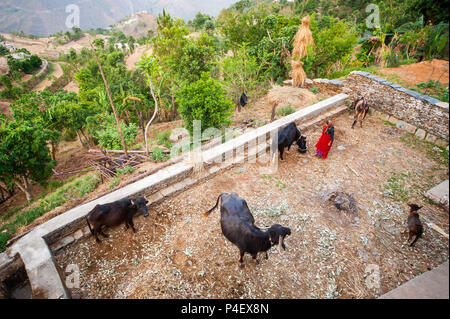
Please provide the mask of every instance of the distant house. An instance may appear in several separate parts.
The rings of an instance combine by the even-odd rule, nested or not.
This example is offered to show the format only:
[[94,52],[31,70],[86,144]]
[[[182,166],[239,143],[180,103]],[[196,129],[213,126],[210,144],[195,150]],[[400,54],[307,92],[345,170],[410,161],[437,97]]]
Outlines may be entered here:
[[0,41],[0,45],[5,47],[10,51],[8,52],[12,53],[16,51],[16,48],[12,45],[2,41]]
[[30,57],[31,56],[23,52],[18,52],[20,53],[14,53],[10,56],[13,58],[17,60],[23,60]]
[[129,49],[129,45],[126,43],[117,43],[116,42],[115,47],[119,49],[123,49],[124,48]]

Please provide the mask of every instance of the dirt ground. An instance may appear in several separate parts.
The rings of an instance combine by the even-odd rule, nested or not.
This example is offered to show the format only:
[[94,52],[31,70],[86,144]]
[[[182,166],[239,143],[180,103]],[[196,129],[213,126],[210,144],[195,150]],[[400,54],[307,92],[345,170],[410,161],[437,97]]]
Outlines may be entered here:
[[[449,212],[429,203],[421,194],[448,177],[447,167],[401,141],[405,133],[371,115],[366,118],[363,128],[349,129],[352,121],[347,113],[334,120],[337,137],[328,158],[324,160],[313,155],[313,146],[320,136],[320,126],[303,133],[308,137],[308,154],[300,154],[294,149],[287,153],[286,162],[280,162],[277,171],[270,175],[262,175],[260,169],[264,164],[240,164],[178,195],[150,208],[148,218],[139,217],[134,221],[139,231],[135,235],[123,226],[107,230],[111,237],[98,244],[90,237],[70,246],[55,258],[63,270],[70,264],[78,265],[81,275],[81,288],[71,290],[83,298],[365,298],[374,298],[402,284],[416,276],[448,260],[448,240],[427,225],[432,222],[448,232]],[[223,237],[220,227],[220,213],[216,211],[206,218],[201,214],[214,205],[218,195],[224,192],[236,192],[246,200],[259,226],[264,227],[278,223],[291,228],[293,234],[286,239],[287,250],[279,253],[275,247],[270,250],[268,261],[261,255],[257,266],[247,254],[244,259],[245,269],[238,268],[239,250]],[[423,238],[419,239],[414,248],[401,248],[406,235],[401,233],[405,227],[407,202],[414,202],[423,206],[421,216],[425,229]],[[336,209],[326,198],[327,191],[343,190],[355,198],[358,208],[356,214],[350,215]],[[408,193],[408,201],[397,202],[385,187],[389,181],[401,183],[398,188]],[[368,271],[379,266],[380,288],[366,284],[371,277]]]
[[79,90],[78,83],[75,81],[71,81],[70,83],[66,85],[63,89],[66,91],[70,92],[74,92],[78,94]]
[[142,56],[146,55],[144,54],[151,55],[152,53],[152,49],[147,45],[144,45],[137,47],[134,52],[134,53],[126,57],[126,59],[125,63],[128,70],[136,69],[136,63],[140,61]]
[[[255,99],[251,96],[249,96],[249,100],[247,105],[241,109],[240,113],[236,108],[232,118],[232,126],[239,126],[245,121],[252,119],[255,121],[255,128],[269,123],[271,117],[273,105],[269,100],[266,93],[262,98]],[[325,99],[340,93],[342,91],[340,87],[333,85],[329,85],[316,83],[311,85],[305,85],[305,89],[309,89],[312,87],[318,87],[318,92],[316,96],[318,101]],[[315,103],[309,103],[309,100],[304,102],[300,102],[296,105],[291,105],[296,111]],[[284,116],[281,115],[276,115],[275,120],[276,120]],[[278,110],[283,106],[280,106],[276,109]]]
[[8,116],[12,115],[11,114],[11,110],[9,106],[12,103],[4,101],[0,101],[0,113],[3,113],[7,115]]
[[[63,71],[60,64],[58,63],[53,63],[54,67],[54,71],[46,76],[46,77],[32,89],[35,91],[43,91],[46,87],[51,85],[53,82],[53,76],[56,79],[62,76],[63,75]],[[52,77],[52,78],[48,78],[51,77]]]
[[72,41],[65,44],[61,45],[56,42],[56,38],[52,37],[44,37],[36,39],[30,39],[3,33],[3,35],[7,43],[11,44],[17,48],[25,48],[32,54],[36,54],[42,57],[58,58],[60,53],[66,54],[70,52],[71,49],[75,49],[78,53],[84,48],[89,48],[89,38],[93,41],[94,39],[99,38],[107,39],[109,37],[102,35],[90,36],[86,35],[75,41]]
[[393,68],[382,69],[381,72],[385,74],[394,74],[398,75],[401,80],[407,83],[412,86],[422,82],[426,83],[430,80],[436,81],[440,81],[444,85],[449,83],[449,61],[443,60],[439,60],[435,59],[430,61],[425,61],[418,63],[406,65],[403,65],[399,67]]

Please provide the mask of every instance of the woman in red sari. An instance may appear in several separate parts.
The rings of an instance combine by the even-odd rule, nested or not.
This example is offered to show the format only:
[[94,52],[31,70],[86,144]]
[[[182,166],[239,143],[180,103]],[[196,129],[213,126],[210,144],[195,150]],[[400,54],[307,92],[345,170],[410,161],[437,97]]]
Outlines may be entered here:
[[332,122],[331,121],[327,121],[324,127],[323,126],[322,134],[318,142],[315,146],[317,151],[316,150],[316,155],[320,156],[324,159],[326,159],[328,155],[328,153],[334,141],[334,127]]

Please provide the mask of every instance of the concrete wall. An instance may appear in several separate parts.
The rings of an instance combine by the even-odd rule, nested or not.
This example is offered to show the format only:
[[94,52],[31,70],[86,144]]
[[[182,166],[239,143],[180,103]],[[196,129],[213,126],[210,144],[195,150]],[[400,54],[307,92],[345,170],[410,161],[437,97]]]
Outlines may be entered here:
[[350,96],[351,100],[364,96],[368,101],[371,107],[388,115],[392,118],[391,122],[403,121],[397,126],[404,126],[405,129],[422,138],[427,138],[434,143],[440,138],[449,141],[449,108],[448,103],[444,103],[436,99],[404,88],[398,85],[372,75],[367,72],[353,71],[344,82],[344,92]]

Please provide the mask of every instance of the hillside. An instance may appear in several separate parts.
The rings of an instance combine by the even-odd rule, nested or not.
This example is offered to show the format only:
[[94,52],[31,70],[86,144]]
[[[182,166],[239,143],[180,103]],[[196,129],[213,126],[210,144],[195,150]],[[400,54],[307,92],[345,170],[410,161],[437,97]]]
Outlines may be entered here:
[[146,12],[139,12],[134,14],[124,21],[116,25],[114,29],[121,31],[126,35],[132,36],[137,39],[146,35],[150,29],[151,30],[156,31],[157,26],[156,17]]
[[18,31],[22,31],[27,34],[47,36],[61,31],[66,32],[68,29],[65,24],[68,14],[65,9],[67,5],[74,4],[80,6],[80,26],[83,30],[99,28],[105,28],[136,12],[147,11],[154,15],[158,14],[165,8],[167,12],[176,17],[187,19],[193,18],[200,8],[203,13],[218,15],[221,9],[226,7],[237,1],[234,0],[212,0],[207,2],[200,0],[177,0],[173,1],[165,0],[60,0],[0,0],[0,32]]

